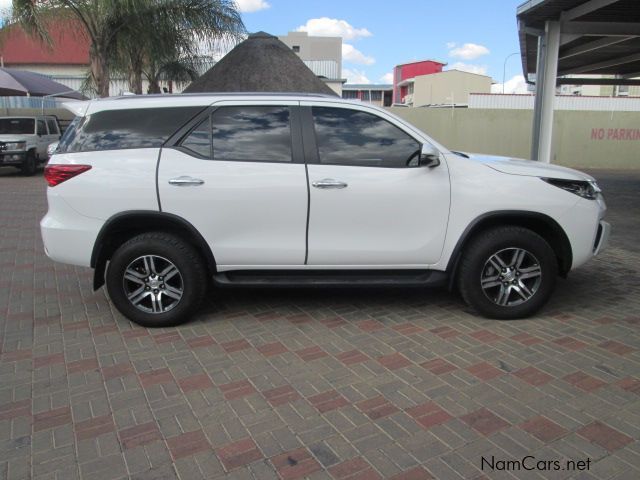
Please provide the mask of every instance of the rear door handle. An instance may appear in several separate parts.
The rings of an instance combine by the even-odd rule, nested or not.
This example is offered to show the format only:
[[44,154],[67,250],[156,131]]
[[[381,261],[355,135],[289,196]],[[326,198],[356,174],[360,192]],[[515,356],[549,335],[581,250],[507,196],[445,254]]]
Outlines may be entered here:
[[181,176],[179,177],[173,178],[168,181],[169,185],[180,186],[198,186],[204,184],[204,180],[187,176]]
[[323,179],[318,181],[314,181],[312,184],[313,187],[321,189],[342,189],[348,187],[348,184],[344,182],[332,179],[326,178],[328,179]]

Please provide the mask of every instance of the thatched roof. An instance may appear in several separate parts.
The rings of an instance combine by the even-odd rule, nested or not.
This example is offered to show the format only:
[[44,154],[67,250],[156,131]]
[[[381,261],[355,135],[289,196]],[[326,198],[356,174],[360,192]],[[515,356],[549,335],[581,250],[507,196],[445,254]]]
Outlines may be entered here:
[[278,92],[336,94],[328,86],[313,73],[293,51],[276,37],[263,32],[259,32],[249,36],[246,40],[239,44],[210,69],[186,88],[184,93],[215,92]]

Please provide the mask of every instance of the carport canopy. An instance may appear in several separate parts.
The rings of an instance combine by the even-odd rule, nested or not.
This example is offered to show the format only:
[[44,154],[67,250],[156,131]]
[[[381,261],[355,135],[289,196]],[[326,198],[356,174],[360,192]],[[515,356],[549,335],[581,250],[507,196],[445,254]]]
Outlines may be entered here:
[[640,0],[528,0],[517,8],[518,28],[523,71],[528,81],[536,84],[536,97],[534,114],[531,158],[549,163],[552,157],[553,109],[557,84],[640,85],[640,50]]

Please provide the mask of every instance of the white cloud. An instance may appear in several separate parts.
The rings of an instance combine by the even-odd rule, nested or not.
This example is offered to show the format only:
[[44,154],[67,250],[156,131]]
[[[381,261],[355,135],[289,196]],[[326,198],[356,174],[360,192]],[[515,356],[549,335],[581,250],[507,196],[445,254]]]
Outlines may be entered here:
[[456,70],[483,75],[485,75],[487,71],[487,65],[479,65],[469,64],[461,62],[457,62],[448,66],[448,70]]
[[356,28],[354,27],[344,20],[334,19],[326,17],[308,19],[305,25],[300,26],[295,30],[308,32],[309,35],[322,36],[339,36],[346,40],[350,40],[372,36],[371,32],[365,28]]
[[12,6],[12,1],[14,0],[0,0],[0,13],[8,13],[10,9]]
[[489,49],[485,46],[472,43],[466,43],[456,48],[454,43],[450,48],[450,43],[446,46],[450,49],[449,56],[466,60],[471,60],[490,53]]
[[394,79],[394,77],[393,72],[389,72],[380,77],[380,81],[386,84],[392,84]]
[[342,54],[343,60],[350,63],[366,65],[371,65],[375,63],[375,59],[371,56],[367,56],[357,49],[350,44],[342,43]]
[[458,44],[455,42],[447,42],[446,44],[446,48],[449,50],[453,49]]
[[[530,93],[526,82],[524,76],[520,75],[516,75],[509,80],[505,82],[504,87],[504,94],[528,94]],[[491,90],[492,93],[503,93],[502,85],[503,84],[500,83],[492,85]]]
[[270,8],[271,5],[265,0],[235,0],[239,11],[244,13],[248,13]]
[[347,79],[347,83],[352,84],[367,84],[371,83],[364,71],[360,71],[355,69],[351,70],[352,69],[343,69],[342,71],[343,77]]

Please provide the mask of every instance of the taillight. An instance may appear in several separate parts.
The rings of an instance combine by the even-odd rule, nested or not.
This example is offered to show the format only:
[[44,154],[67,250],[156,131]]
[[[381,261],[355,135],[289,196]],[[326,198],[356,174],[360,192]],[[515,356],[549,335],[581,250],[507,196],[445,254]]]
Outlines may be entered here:
[[58,164],[47,164],[44,170],[44,177],[50,187],[53,187],[91,169],[92,165],[84,165],[70,164],[66,165]]

